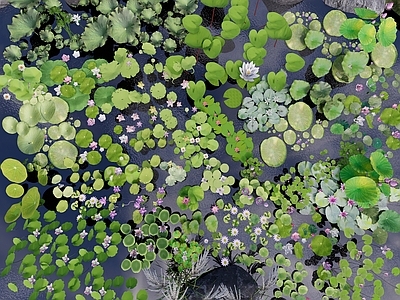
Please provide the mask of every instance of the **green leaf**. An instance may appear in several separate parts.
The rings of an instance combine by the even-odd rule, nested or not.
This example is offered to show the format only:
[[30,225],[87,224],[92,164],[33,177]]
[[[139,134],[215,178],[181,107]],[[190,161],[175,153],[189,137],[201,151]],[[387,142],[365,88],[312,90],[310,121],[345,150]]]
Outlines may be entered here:
[[361,43],[366,45],[371,43],[375,40],[376,30],[374,25],[370,24],[365,24],[361,29],[358,34],[358,39],[359,39]]
[[324,58],[316,58],[312,66],[312,70],[316,77],[322,77],[329,73],[330,70],[332,66],[332,62],[328,59]]
[[378,202],[379,198],[379,194],[380,192],[376,185],[375,181],[370,178],[363,176],[356,176],[349,179],[345,182],[345,192],[347,197],[352,199],[357,202],[360,207],[366,208],[370,207],[374,205]]
[[223,96],[224,98],[228,98],[223,102],[230,108],[236,108],[240,106],[242,102],[243,97],[242,92],[235,88],[231,88],[226,90]]
[[0,167],[3,174],[9,181],[16,183],[21,183],[25,181],[27,177],[27,171],[25,166],[19,161],[15,159],[9,158],[7,158],[2,162]]
[[377,37],[378,41],[385,47],[389,46],[395,42],[396,38],[397,29],[395,20],[391,17],[381,20],[381,23],[378,30]]
[[281,69],[278,73],[270,72],[268,73],[267,80],[269,85],[274,91],[278,92],[282,90],[285,86],[286,85],[287,73],[282,70]]
[[266,30],[264,29],[262,29],[257,32],[257,31],[253,29],[249,32],[249,36],[250,42],[254,47],[260,48],[264,47],[267,42],[268,38],[268,34]]
[[286,62],[285,67],[287,71],[292,72],[297,72],[301,70],[304,66],[305,65],[305,61],[302,57],[297,54],[293,53],[288,53],[286,56]]
[[25,220],[29,218],[35,213],[37,208],[38,208],[40,201],[40,195],[39,191],[37,187],[31,187],[23,197],[21,203],[21,208],[22,216]]
[[223,46],[220,40],[216,38],[214,38],[209,46],[205,47],[203,42],[203,50],[206,55],[210,58],[213,59],[217,57],[221,52],[222,50],[222,46]]
[[23,11],[12,18],[12,24],[6,26],[10,32],[10,37],[11,41],[15,42],[26,36],[30,36],[36,28],[40,27],[40,13],[36,9],[32,8],[28,8],[25,13]]
[[359,18],[364,19],[368,19],[372,20],[377,18],[379,15],[375,11],[365,8],[361,8],[358,7],[354,8],[355,13]]
[[235,23],[231,21],[223,21],[222,23],[222,27],[221,36],[225,39],[233,39],[239,35],[240,31],[240,27]]
[[266,25],[266,29],[268,34],[268,37],[275,39],[288,40],[292,38],[292,32],[285,18],[281,15],[275,12],[268,12],[267,17],[268,21]]
[[308,82],[301,80],[294,80],[292,83],[292,84],[289,91],[290,92],[290,96],[295,100],[299,100],[305,97],[308,93],[310,89],[310,85]]
[[216,232],[218,228],[218,220],[216,216],[214,215],[210,215],[206,218],[205,223],[205,224],[207,228],[210,232]]
[[7,223],[12,223],[14,222],[20,217],[21,213],[21,205],[20,203],[16,203],[12,205],[11,206],[7,211],[4,216],[4,221]]
[[190,15],[185,16],[182,20],[182,23],[185,28],[189,33],[193,34],[197,34],[199,31],[200,26],[202,22],[202,17],[198,15],[194,14]]
[[331,240],[326,237],[322,235],[318,235],[314,237],[311,242],[311,248],[315,254],[317,254],[319,256],[328,256],[331,254],[332,250],[332,244]]
[[325,36],[322,32],[318,31],[311,30],[309,31],[308,31],[306,36],[305,39],[305,43],[309,49],[313,50],[314,49],[315,49],[323,44]]
[[378,222],[379,226],[383,228],[385,230],[389,232],[396,233],[400,232],[400,214],[395,211],[391,210],[385,210],[380,214]]
[[280,138],[276,137],[270,137],[270,138],[263,140],[260,146],[260,152],[262,160],[270,167],[278,167],[282,165],[285,161],[287,156],[287,149],[286,145]]
[[362,20],[356,18],[352,18],[344,21],[340,27],[340,33],[346,38],[351,40],[354,39],[358,38],[358,34],[361,29],[365,24],[366,23]]
[[16,293],[18,292],[18,288],[15,284],[10,282],[10,283],[7,284],[8,288],[13,292]]
[[370,158],[372,167],[378,174],[384,178],[391,178],[393,175],[393,169],[389,161],[381,152],[376,151],[372,153],[371,152]]
[[105,15],[100,15],[93,23],[89,23],[85,28],[84,32],[82,33],[81,38],[84,44],[85,51],[92,51],[99,47],[103,47],[108,37],[108,19]]
[[110,37],[114,39],[118,43],[130,43],[135,44],[137,41],[136,35],[140,33],[140,24],[139,19],[135,16],[133,12],[126,7],[121,8],[123,9],[119,9],[111,13],[109,17],[110,23],[109,33]]
[[358,52],[354,52],[348,51],[344,57],[342,64],[343,69],[348,76],[352,77],[357,75],[364,71],[365,68],[369,60],[369,56],[366,52],[362,51]]

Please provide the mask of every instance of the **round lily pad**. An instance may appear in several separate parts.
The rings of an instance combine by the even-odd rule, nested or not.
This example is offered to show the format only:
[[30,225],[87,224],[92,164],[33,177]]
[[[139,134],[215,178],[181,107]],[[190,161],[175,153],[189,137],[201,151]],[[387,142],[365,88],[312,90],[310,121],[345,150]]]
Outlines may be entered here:
[[285,143],[289,145],[293,145],[296,141],[296,133],[292,130],[286,130],[283,135],[283,136]]
[[341,26],[344,21],[347,20],[347,16],[341,11],[337,10],[331,10],[330,12],[325,15],[323,22],[323,26],[327,34],[331,35],[332,36],[340,37],[341,36],[340,29]]
[[286,145],[280,138],[276,137],[270,137],[270,138],[263,140],[260,146],[260,152],[262,160],[269,166],[272,167],[278,167],[282,165],[285,161],[287,156],[287,150]]
[[342,52],[342,46],[341,44],[337,42],[334,42],[329,45],[329,52],[331,55],[336,56],[340,55]]
[[292,128],[297,131],[304,131],[308,129],[311,125],[313,120],[313,114],[312,110],[309,105],[303,102],[297,102],[289,107],[288,120],[289,123]]
[[9,134],[15,134],[16,132],[16,125],[18,124],[18,120],[15,118],[11,116],[6,116],[2,121],[2,126],[5,132],[6,132]]
[[290,49],[300,51],[306,49],[305,38],[307,34],[308,30],[304,25],[300,24],[296,24],[289,26],[292,31],[292,35],[291,39],[285,41],[287,45]]
[[13,198],[17,198],[21,197],[24,193],[24,189],[20,184],[12,183],[8,185],[6,189],[6,193],[9,197]]
[[17,143],[18,147],[22,153],[27,154],[34,154],[40,151],[40,150],[44,143],[44,137],[45,135],[43,131],[37,127],[31,127],[26,135],[19,135],[17,139]]
[[27,172],[25,166],[19,161],[15,159],[9,158],[7,158],[2,162],[0,167],[3,174],[9,181],[16,183],[21,183],[25,181],[27,177]]
[[324,135],[324,128],[323,126],[319,124],[316,124],[312,127],[311,132],[312,136],[316,139],[321,139]]
[[379,198],[379,188],[377,188],[374,180],[368,177],[362,176],[356,176],[349,179],[345,182],[345,192],[347,197],[352,199],[357,202],[359,206],[364,208],[368,208],[374,205],[378,202]]
[[62,213],[64,213],[68,208],[68,201],[64,200],[60,200],[56,207],[57,212]]
[[17,125],[16,126],[16,130],[19,135],[25,135],[29,132],[29,128],[30,128],[28,124],[22,121],[20,123],[19,121]]
[[344,55],[341,55],[337,57],[333,63],[332,68],[332,74],[337,81],[340,82],[345,83],[349,83],[353,81],[354,79],[354,77],[349,76],[344,70],[342,64],[344,57]]
[[392,44],[387,47],[381,46],[383,45],[379,42],[378,42],[375,47],[371,54],[371,58],[375,65],[381,68],[389,68],[393,66],[397,59],[398,53],[396,47]]
[[21,120],[22,121],[26,122],[29,126],[35,126],[41,119],[41,115],[37,106],[28,103],[23,105],[22,105],[19,111],[19,116]]
[[78,155],[78,151],[76,147],[74,145],[67,141],[57,141],[51,145],[48,152],[48,157],[51,163],[57,168],[61,169],[65,169],[67,168],[63,162],[67,159],[71,160],[74,162],[76,159]]

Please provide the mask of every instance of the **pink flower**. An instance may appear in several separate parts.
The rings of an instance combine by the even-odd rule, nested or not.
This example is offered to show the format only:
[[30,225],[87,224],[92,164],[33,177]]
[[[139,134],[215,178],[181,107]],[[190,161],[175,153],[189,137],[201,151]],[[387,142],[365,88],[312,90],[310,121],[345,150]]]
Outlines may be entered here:
[[390,248],[385,245],[382,247],[380,247],[382,251],[382,254],[386,255],[386,252],[392,250]]
[[119,187],[120,186],[114,186],[113,188],[113,192],[116,193],[120,192],[121,191]]
[[119,114],[116,118],[118,121],[119,122],[125,121],[125,119],[123,115],[121,114]]
[[126,129],[127,133],[131,133],[135,131],[136,127],[135,129],[135,126],[127,126]]
[[340,217],[345,218],[348,216],[348,212],[344,211],[342,211],[339,215]]
[[325,270],[331,270],[332,266],[329,262],[323,262],[323,264],[322,264]]
[[296,241],[300,240],[300,236],[298,232],[295,232],[291,235],[291,239],[295,241]]
[[118,214],[114,211],[116,210],[112,210],[109,215],[110,218],[113,219],[114,219],[114,217]]
[[351,199],[350,198],[347,202],[347,205],[352,207],[353,206],[355,205],[355,201]]
[[189,202],[189,198],[188,197],[184,197],[182,201],[183,204],[188,204]]
[[93,107],[95,104],[94,100],[90,100],[92,99],[88,100],[87,106],[88,105],[89,107]]
[[138,114],[137,113],[133,113],[131,116],[131,117],[133,120],[134,121],[141,119],[140,118]]
[[380,16],[380,18],[384,19],[385,17],[386,19],[387,13],[382,13]]
[[216,214],[219,210],[218,206],[217,205],[213,205],[211,208],[211,212],[214,214]]
[[189,85],[189,81],[185,80],[183,80],[182,84],[181,82],[182,89],[190,89]]
[[63,62],[68,62],[70,60],[70,56],[65,54],[63,54],[61,59],[62,59]]
[[337,200],[336,197],[332,195],[333,196],[329,196],[328,201],[329,199],[329,203],[334,204],[335,204]]
[[116,167],[114,173],[117,175],[121,175],[123,172],[121,168],[119,166],[117,169]]
[[98,144],[97,142],[93,141],[89,144],[89,147],[93,150],[95,150],[97,148]]
[[364,86],[361,84],[356,84],[356,88],[355,88],[357,92],[358,92],[362,91]]
[[398,105],[399,104],[393,104],[392,107],[393,109],[397,109]]
[[64,83],[70,84],[69,83],[71,82],[72,78],[70,76],[66,76],[64,79]]
[[192,112],[197,112],[197,107],[192,107]]
[[87,123],[88,126],[92,126],[95,125],[95,119],[91,118],[88,118]]
[[391,10],[393,8],[394,2],[388,2],[390,3],[386,3],[385,9],[387,10]]
[[167,107],[173,107],[173,102],[171,100],[167,100]]
[[137,127],[140,128],[142,127],[142,122],[140,121],[139,120],[136,124]]
[[177,101],[179,102],[176,102],[177,107],[181,107],[182,106],[181,102]]
[[368,107],[363,107],[361,110],[361,112],[365,115],[369,114],[370,112],[370,108]]

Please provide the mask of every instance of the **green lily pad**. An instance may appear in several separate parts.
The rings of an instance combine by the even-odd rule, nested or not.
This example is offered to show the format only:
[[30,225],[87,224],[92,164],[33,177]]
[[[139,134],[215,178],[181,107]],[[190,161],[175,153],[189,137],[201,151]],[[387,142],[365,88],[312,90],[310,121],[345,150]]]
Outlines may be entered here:
[[44,139],[45,135],[43,130],[42,130],[37,127],[31,127],[26,135],[19,135],[17,139],[17,143],[18,147],[22,153],[27,154],[34,154],[40,151],[40,150],[44,144]]
[[3,174],[9,181],[16,183],[21,183],[25,181],[27,177],[27,173],[26,168],[21,162],[15,159],[11,158],[7,158],[2,162],[0,167]]
[[318,31],[310,30],[306,35],[305,39],[305,43],[308,48],[312,50],[317,48],[323,44],[325,36],[322,32]]
[[385,47],[389,46],[395,42],[396,38],[397,29],[396,22],[392,17],[389,17],[382,20],[381,19],[381,24],[379,25],[379,29],[377,33],[377,38],[380,43]]
[[118,43],[132,43],[137,41],[136,35],[140,33],[140,21],[131,10],[124,6],[123,8],[115,11],[110,14],[109,18],[110,22],[109,33],[110,37],[114,39]]
[[11,206],[8,210],[4,216],[4,220],[6,223],[10,223],[14,222],[20,217],[21,213],[21,205],[20,203],[16,203],[12,205]]
[[24,193],[24,189],[20,184],[12,183],[6,187],[6,194],[11,198],[20,198]]
[[280,138],[276,137],[270,137],[270,138],[263,140],[260,146],[260,154],[262,159],[268,166],[273,167],[278,167],[282,165],[285,161],[287,156],[287,150],[286,145]]
[[314,237],[311,242],[311,248],[315,254],[317,254],[319,256],[327,256],[331,254],[333,245],[332,244],[331,240],[326,237],[322,235],[318,235]]
[[55,141],[50,147],[48,153],[48,157],[50,161],[56,168],[63,169],[67,169],[64,162],[67,159],[72,160],[74,163],[78,155],[78,151],[76,147],[71,143],[67,141]]
[[316,58],[312,66],[312,70],[316,77],[322,77],[329,73],[330,70],[332,66],[332,62],[328,59],[324,58]]
[[378,42],[375,47],[371,54],[371,58],[375,65],[381,68],[389,68],[393,66],[397,59],[398,53],[396,47],[392,44],[387,47],[385,47],[379,42]]
[[303,102],[298,102],[294,104],[292,104],[289,108],[288,117],[288,121],[290,125],[294,130],[299,131],[304,131],[308,129],[311,125],[313,120],[313,114],[312,110],[309,105]]
[[20,107],[19,114],[20,120],[26,123],[30,126],[35,126],[41,119],[41,115],[38,106],[29,104],[28,102]]
[[332,68],[332,74],[334,77],[338,82],[346,83],[350,83],[355,80],[354,79],[355,77],[351,75],[344,71],[342,64],[344,57],[344,55],[341,55],[337,57],[333,63]]
[[381,152],[376,151],[372,153],[371,152],[370,158],[371,164],[374,170],[381,176],[385,178],[391,178],[393,175],[393,170],[392,166],[389,161]]
[[343,34],[340,33],[340,28],[343,22],[347,20],[347,16],[341,11],[339,10],[332,10],[326,14],[323,21],[323,26],[327,34],[333,36],[339,37]]
[[25,220],[26,219],[30,218],[35,212],[39,205],[40,201],[40,195],[39,191],[37,187],[31,187],[23,197],[21,203],[21,208],[22,216]]
[[2,126],[5,132],[6,132],[9,134],[15,134],[16,132],[16,127],[18,123],[18,120],[15,118],[11,116],[6,116],[2,121]]
[[368,177],[364,176],[356,176],[349,179],[345,182],[345,192],[347,197],[352,199],[357,202],[359,206],[364,208],[368,208],[374,205],[378,202],[380,192],[376,185],[375,181]]
[[308,30],[304,25],[300,24],[294,24],[289,27],[292,31],[292,37],[288,40],[286,40],[286,43],[289,48],[293,50],[301,51],[305,49],[306,49],[305,38],[307,34]]
[[310,89],[310,85],[308,82],[301,80],[294,80],[291,86],[289,91],[291,96],[294,100],[299,100],[305,97],[309,91]]

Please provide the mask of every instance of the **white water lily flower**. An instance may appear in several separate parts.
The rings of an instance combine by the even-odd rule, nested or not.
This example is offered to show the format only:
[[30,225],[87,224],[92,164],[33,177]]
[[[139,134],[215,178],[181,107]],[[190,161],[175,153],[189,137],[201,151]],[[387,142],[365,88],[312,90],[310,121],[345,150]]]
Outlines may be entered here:
[[244,62],[242,66],[243,67],[239,67],[240,72],[240,76],[243,80],[251,82],[253,82],[256,77],[257,79],[260,75],[258,74],[259,68],[255,66],[256,65],[252,62]]

